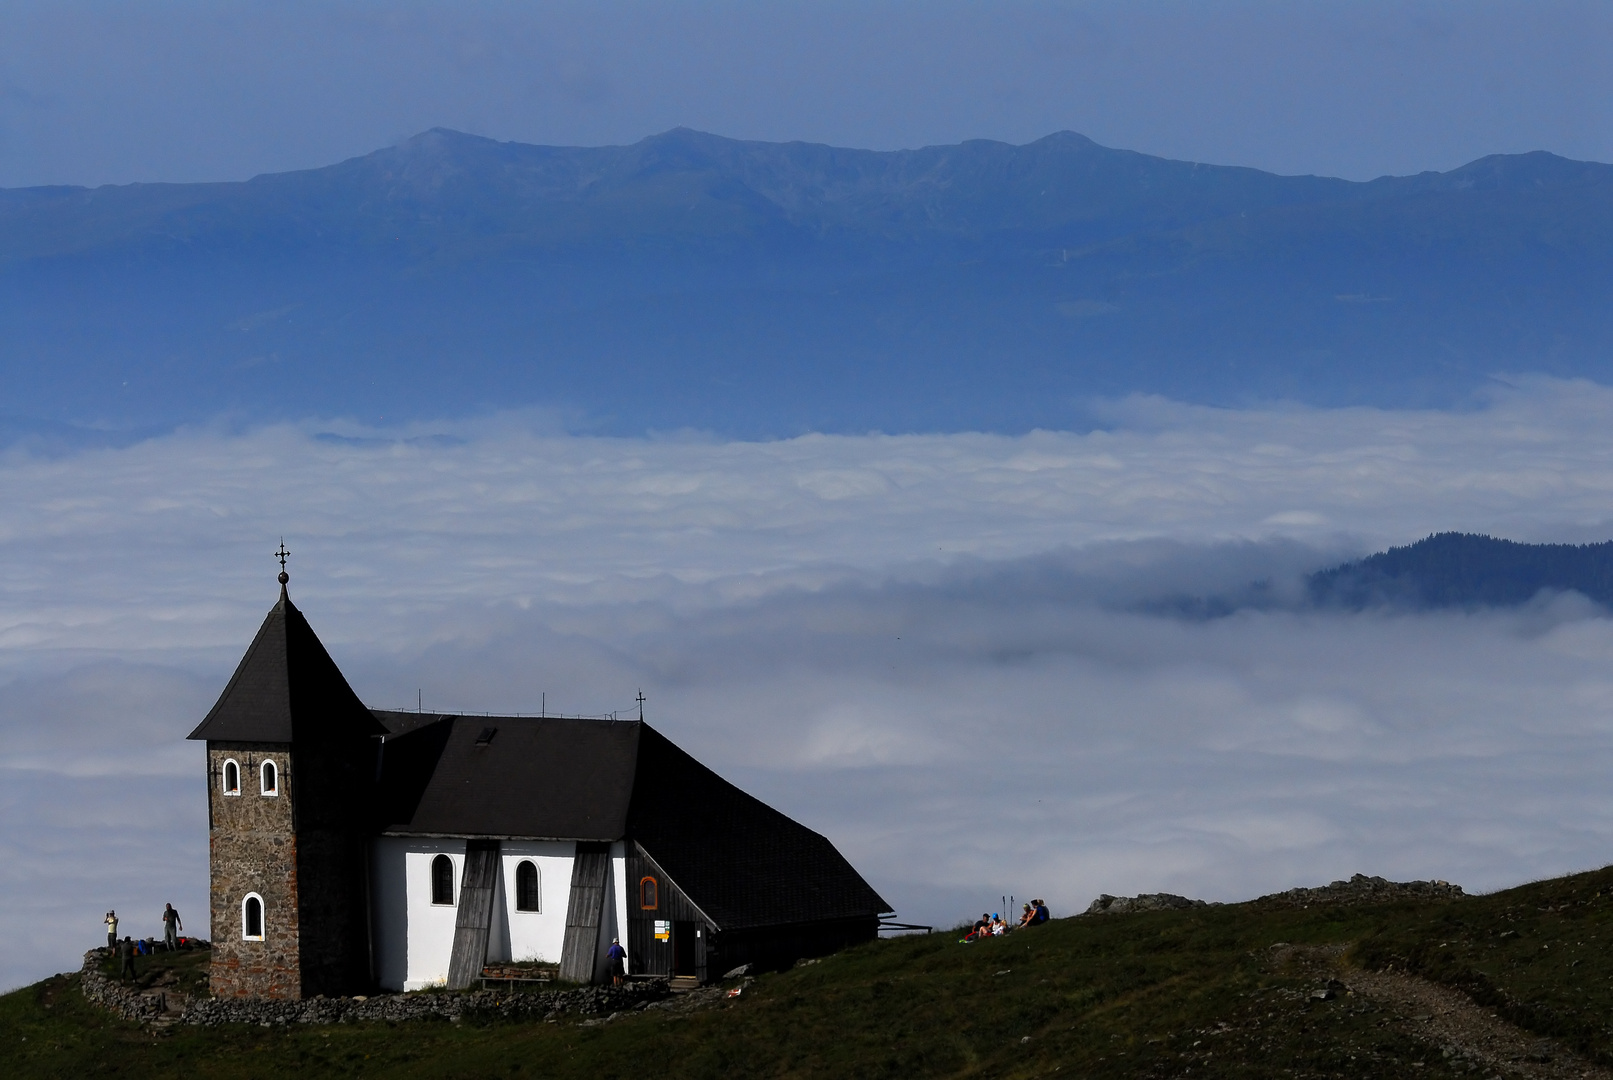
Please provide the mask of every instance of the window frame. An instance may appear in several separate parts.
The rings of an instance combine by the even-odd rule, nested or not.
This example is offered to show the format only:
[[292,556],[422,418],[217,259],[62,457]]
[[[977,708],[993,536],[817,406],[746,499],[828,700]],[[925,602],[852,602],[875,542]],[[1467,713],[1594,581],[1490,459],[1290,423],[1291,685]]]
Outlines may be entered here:
[[[255,892],[248,892],[241,901],[241,935],[243,941],[264,941],[266,937],[266,906],[261,895]],[[254,900],[258,906],[258,927],[259,933],[255,935],[249,934],[248,907]]]
[[[281,770],[273,758],[266,758],[259,764],[260,784],[260,797],[278,797],[280,789]],[[269,770],[273,770],[274,782],[272,787],[265,786],[265,777]]]
[[[241,793],[241,786],[240,782],[241,770],[239,762],[233,758],[226,758],[222,763],[220,771],[221,791],[222,795],[228,797],[239,797]],[[234,771],[234,785],[230,785],[230,771],[233,767]]]
[[[650,911],[659,910],[659,881],[654,875],[643,875],[639,882],[639,910]],[[645,903],[646,895],[646,883],[649,887],[649,894],[650,903]]]
[[[534,859],[522,858],[515,867],[515,901],[514,910],[520,913],[542,913],[542,879],[541,870]],[[526,867],[531,867],[532,879],[532,896],[524,898],[532,902],[523,906],[522,873]]]
[[[458,889],[455,884],[457,869],[453,856],[447,853],[439,853],[432,858],[429,869],[430,904],[435,907],[456,907]],[[447,890],[449,899],[445,901],[438,900],[438,886],[437,867],[444,861],[448,867]]]

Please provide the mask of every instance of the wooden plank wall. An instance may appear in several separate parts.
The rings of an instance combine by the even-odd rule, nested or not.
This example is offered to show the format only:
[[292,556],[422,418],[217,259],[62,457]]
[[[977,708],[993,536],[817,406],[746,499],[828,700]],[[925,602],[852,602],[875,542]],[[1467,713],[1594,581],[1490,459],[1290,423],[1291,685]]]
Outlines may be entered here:
[[498,873],[500,846],[498,840],[469,840],[458,900],[455,929],[448,975],[448,988],[457,990],[467,988],[480,977],[485,964]]
[[[642,848],[633,842],[626,853],[628,946],[631,974],[671,975],[673,962],[673,945],[671,940],[659,941],[654,937],[654,921],[659,920],[692,922],[703,931],[695,944],[696,968],[702,982],[706,981],[706,947],[713,929],[695,906]],[[645,875],[656,878],[658,885],[658,907],[653,910],[642,909],[640,901],[640,881]]]
[[579,842],[576,848],[563,942],[560,975],[563,980],[582,983],[593,982],[599,949],[599,939],[610,866],[609,844]]

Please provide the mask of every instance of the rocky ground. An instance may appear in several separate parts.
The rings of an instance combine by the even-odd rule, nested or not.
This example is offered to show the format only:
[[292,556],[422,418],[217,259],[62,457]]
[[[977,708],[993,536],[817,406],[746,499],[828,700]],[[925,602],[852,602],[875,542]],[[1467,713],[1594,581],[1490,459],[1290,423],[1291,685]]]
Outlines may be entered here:
[[[1274,975],[1308,975],[1309,990],[1278,989],[1252,999],[1246,1008],[1196,1035],[1206,1063],[1211,1055],[1259,1060],[1265,1048],[1264,1035],[1283,1011],[1304,1010],[1313,1024],[1326,1025],[1348,1018],[1367,1018],[1373,1028],[1390,1030],[1436,1049],[1450,1070],[1481,1078],[1541,1080],[1613,1079],[1613,1072],[1589,1062],[1557,1042],[1524,1031],[1459,992],[1409,974],[1348,968],[1342,962],[1348,946],[1303,947],[1278,943],[1270,948],[1267,966]],[[1353,1062],[1367,1074],[1398,1071],[1411,1063],[1381,1053],[1366,1037],[1346,1035]]]

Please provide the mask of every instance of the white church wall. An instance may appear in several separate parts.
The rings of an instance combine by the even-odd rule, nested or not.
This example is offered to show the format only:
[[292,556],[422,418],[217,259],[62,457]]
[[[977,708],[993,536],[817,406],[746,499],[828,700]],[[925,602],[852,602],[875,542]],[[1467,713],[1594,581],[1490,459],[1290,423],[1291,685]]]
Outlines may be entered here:
[[628,953],[624,963],[624,970],[630,972],[634,971],[628,929],[626,851],[624,842],[618,841],[611,845],[611,871],[613,887],[610,891],[614,909],[609,915],[606,924],[610,932],[600,935],[608,948],[611,938],[617,938]]
[[[500,871],[494,878],[493,898],[486,958],[488,962],[507,961],[512,959],[510,939],[510,909],[514,902],[513,896],[508,896],[505,888],[507,875],[501,862]],[[510,887],[513,891],[513,880]]]
[[[417,990],[447,982],[466,846],[465,840],[403,837],[381,837],[374,842],[372,862],[372,901],[378,983],[389,990]],[[447,854],[453,863],[454,904],[438,905],[431,902],[431,865],[438,854]]]
[[372,840],[370,854],[372,933],[377,982],[384,988],[401,990],[407,977],[408,943],[407,895],[405,842],[398,838],[382,837]]
[[[497,905],[494,928],[496,934],[502,921],[502,937],[496,957],[493,952],[495,938],[490,936],[489,959],[558,963],[561,958],[576,843],[565,841],[528,841],[506,840],[501,843],[501,872],[499,885],[502,895]],[[517,890],[516,875],[519,863],[531,860],[538,869],[541,911],[516,911]]]

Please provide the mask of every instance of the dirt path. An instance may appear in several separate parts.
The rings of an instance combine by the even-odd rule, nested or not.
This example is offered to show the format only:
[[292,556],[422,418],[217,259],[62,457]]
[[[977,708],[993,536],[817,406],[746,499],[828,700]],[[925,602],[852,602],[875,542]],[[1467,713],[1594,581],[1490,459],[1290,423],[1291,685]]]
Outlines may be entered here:
[[1392,1007],[1405,1018],[1396,1022],[1412,1036],[1440,1045],[1450,1057],[1459,1057],[1493,1073],[1542,1080],[1566,1080],[1571,1077],[1613,1080],[1613,1072],[1587,1061],[1552,1040],[1540,1038],[1500,1018],[1457,991],[1403,973],[1362,971],[1343,972],[1342,981],[1352,990]]
[[1613,1080],[1613,1072],[1588,1061],[1553,1040],[1540,1038],[1502,1019],[1458,991],[1404,973],[1344,969],[1340,963],[1343,946],[1325,949],[1281,949],[1273,959],[1278,963],[1310,967],[1343,983],[1347,990],[1370,999],[1389,1010],[1394,1019],[1389,1021],[1411,1037],[1437,1046],[1459,1068],[1463,1062],[1479,1076],[1521,1077],[1530,1080]]

